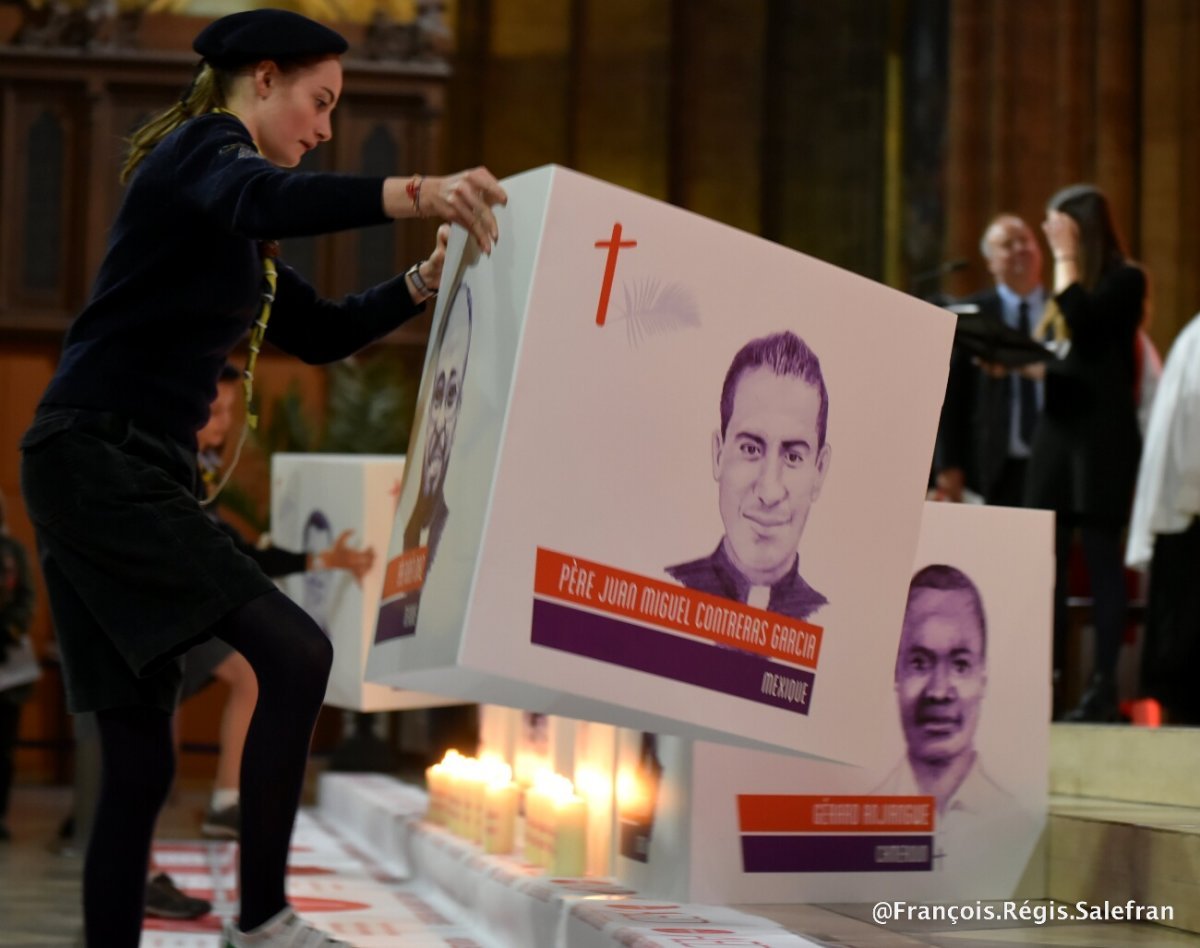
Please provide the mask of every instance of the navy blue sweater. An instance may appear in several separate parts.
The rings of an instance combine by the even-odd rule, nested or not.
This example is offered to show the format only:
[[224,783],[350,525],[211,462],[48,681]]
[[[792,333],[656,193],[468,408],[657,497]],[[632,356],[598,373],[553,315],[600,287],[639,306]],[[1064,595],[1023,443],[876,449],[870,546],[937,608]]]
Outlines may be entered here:
[[[291,173],[278,168],[257,154],[246,127],[233,115],[214,113],[194,118],[163,139],[144,159],[129,186],[116,219],[90,301],[67,332],[62,358],[41,403],[116,412],[145,427],[194,448],[195,432],[206,422],[222,364],[256,319],[263,280],[258,241],[312,235],[388,222],[382,206],[382,177]],[[337,303],[319,298],[311,286],[281,261],[277,292],[266,336],[271,343],[313,365],[337,361],[384,335],[425,308],[412,301],[402,275]]]

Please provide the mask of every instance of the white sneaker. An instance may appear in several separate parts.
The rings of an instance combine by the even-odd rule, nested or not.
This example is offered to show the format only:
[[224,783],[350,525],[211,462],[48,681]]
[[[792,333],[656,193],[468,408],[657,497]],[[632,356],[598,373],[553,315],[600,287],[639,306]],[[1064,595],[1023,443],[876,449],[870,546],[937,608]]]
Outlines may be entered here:
[[287,907],[262,925],[249,932],[240,932],[232,920],[226,922],[223,937],[223,948],[340,948],[351,948],[349,943],[334,939],[297,916],[291,907]]

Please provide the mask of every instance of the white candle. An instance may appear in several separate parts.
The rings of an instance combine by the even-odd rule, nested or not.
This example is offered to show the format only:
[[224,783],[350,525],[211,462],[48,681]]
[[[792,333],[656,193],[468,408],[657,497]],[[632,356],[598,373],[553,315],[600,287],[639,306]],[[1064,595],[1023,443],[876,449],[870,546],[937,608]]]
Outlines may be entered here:
[[525,793],[525,841],[524,850],[526,862],[536,866],[549,867],[553,859],[555,820],[554,802],[559,799],[572,796],[571,782],[566,778],[543,769],[534,776],[533,784]]
[[573,795],[554,800],[554,839],[553,856],[549,868],[552,874],[558,876],[583,876],[586,870],[587,803],[580,797]]
[[534,865],[543,865],[541,854],[544,850],[544,834],[548,825],[547,801],[544,793],[536,787],[531,786],[524,792],[524,837],[523,854],[525,862]]
[[464,816],[460,835],[471,842],[480,843],[482,839],[483,816],[485,783],[484,773],[479,761],[470,758],[464,777]]
[[454,750],[448,751],[443,761],[446,771],[446,805],[444,827],[456,835],[461,835],[464,827],[465,803],[465,778],[467,767],[467,759]]
[[513,852],[519,787],[511,780],[506,783],[490,783],[485,786],[484,794],[483,847],[485,852],[507,854]]
[[447,791],[446,782],[447,775],[444,768],[441,764],[434,764],[426,769],[426,784],[429,800],[426,816],[427,820],[436,825],[444,825],[446,817],[446,795]]

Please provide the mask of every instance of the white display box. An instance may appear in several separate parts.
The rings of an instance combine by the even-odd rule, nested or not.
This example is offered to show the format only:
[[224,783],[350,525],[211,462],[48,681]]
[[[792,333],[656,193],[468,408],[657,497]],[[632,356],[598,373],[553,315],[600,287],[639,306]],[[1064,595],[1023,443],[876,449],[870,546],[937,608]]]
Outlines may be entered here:
[[[674,737],[622,730],[618,738],[616,878],[653,897],[711,903],[934,901],[1045,896],[1046,864],[1041,838],[1047,813],[1055,520],[1050,512],[967,505],[928,503],[913,569],[945,588],[920,591],[909,614],[904,640],[895,628],[888,651],[897,673],[887,687],[886,712],[859,715],[856,725],[887,735],[887,749],[861,766],[848,766]],[[985,623],[981,637],[974,610],[957,577],[967,577],[978,591]],[[947,778],[940,797],[933,791],[939,776]]]
[[893,661],[886,653],[900,618],[946,377],[955,317],[944,310],[799,253],[630,191],[553,166],[504,180],[510,201],[498,211],[501,240],[488,258],[455,229],[433,323],[405,479],[396,513],[377,631],[368,666],[369,680],[563,716],[854,761],[878,753],[878,735],[853,725],[868,699],[883,709]]
[[424,818],[428,808],[428,796],[424,791],[381,774],[326,772],[319,779],[318,799],[322,817],[338,827],[344,837],[390,876],[399,879],[409,879],[415,875],[408,844],[412,831],[412,824]]
[[639,948],[700,948],[704,946],[742,946],[746,948],[819,948],[819,943],[787,931],[775,922],[727,907],[646,900],[641,898],[612,901],[578,901],[570,905],[565,928],[565,944],[577,948],[602,948],[612,944],[633,945]]
[[283,578],[279,584],[286,594],[305,609],[333,641],[334,659],[325,700],[326,704],[362,712],[426,707],[456,703],[460,701],[365,681],[366,660],[373,637],[392,519],[404,469],[404,458],[387,456],[277,453],[272,456],[271,533],[274,544],[282,549],[319,553],[331,547],[344,530],[353,530],[348,542],[355,548],[372,548],[376,554],[372,567],[359,584],[346,570],[312,571]]

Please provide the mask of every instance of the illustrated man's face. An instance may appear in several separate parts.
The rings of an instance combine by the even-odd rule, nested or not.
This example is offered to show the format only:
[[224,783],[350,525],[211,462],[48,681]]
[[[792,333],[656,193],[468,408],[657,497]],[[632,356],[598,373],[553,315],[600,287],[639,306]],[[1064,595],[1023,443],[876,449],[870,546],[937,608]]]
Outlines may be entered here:
[[986,688],[986,670],[984,652],[984,634],[970,593],[964,590],[917,589],[910,598],[905,617],[897,661],[895,682],[901,719],[910,758],[927,763],[943,762],[972,748],[982,701]]
[[449,324],[438,355],[432,394],[428,411],[426,445],[423,464],[422,486],[425,494],[432,494],[441,489],[454,439],[461,404],[462,384],[468,353],[470,335],[465,294],[458,294],[448,316]]
[[1025,294],[1037,286],[1040,281],[1043,260],[1040,246],[1032,231],[1021,219],[1014,217],[1004,217],[990,227],[985,238],[985,245],[988,268],[997,282],[1003,283],[1019,294]]
[[209,419],[197,434],[198,449],[202,452],[210,450],[218,450],[224,445],[233,423],[235,405],[238,392],[238,382],[234,380],[219,382],[216,398],[211,402]]
[[[303,576],[303,582],[305,594],[305,608],[312,610],[323,610],[325,606],[326,592],[332,580],[331,575],[326,571],[306,571]],[[303,539],[304,552],[316,555],[329,549],[334,545],[332,528],[309,523],[305,529]],[[323,614],[316,619],[323,628],[329,620]]]
[[719,485],[719,507],[726,534],[726,550],[737,568],[754,585],[770,585],[789,572],[813,502],[818,498],[830,459],[830,444],[818,447],[819,388],[798,377],[777,375],[770,368],[758,367],[743,373],[737,385],[731,415],[723,438],[718,429],[713,438],[713,474]]
[[321,553],[333,546],[332,528],[311,524],[306,527],[303,538],[304,552],[309,553]]

